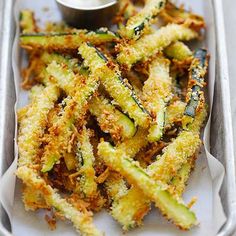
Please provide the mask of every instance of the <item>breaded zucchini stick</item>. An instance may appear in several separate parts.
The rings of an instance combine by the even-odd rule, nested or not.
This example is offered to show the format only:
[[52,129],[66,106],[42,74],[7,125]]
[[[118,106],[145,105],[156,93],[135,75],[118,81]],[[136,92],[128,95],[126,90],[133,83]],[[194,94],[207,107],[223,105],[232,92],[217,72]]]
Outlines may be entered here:
[[208,63],[208,59],[207,50],[203,49],[199,49],[194,53],[194,58],[191,64],[189,71],[188,92],[187,91],[186,101],[187,105],[185,110],[183,119],[182,123],[184,128],[186,128],[189,124],[193,122],[196,115],[202,108],[204,106],[205,100],[204,96],[203,87],[205,86],[205,82],[204,78],[207,72]]
[[110,103],[108,99],[101,95],[97,96],[94,96],[91,100],[89,104],[89,110],[91,114],[95,116],[102,130],[106,133],[110,133],[113,139],[115,140],[119,140],[133,137],[136,131],[136,128],[133,122],[124,114],[117,109],[116,110],[115,106]]
[[[68,96],[64,101],[66,105],[62,113],[57,122],[55,122],[53,126],[49,128],[49,132],[48,143],[45,148],[45,150],[42,159],[43,163],[42,172],[46,172],[51,170],[56,162],[58,162],[68,148],[68,143],[72,134],[74,131],[74,125],[75,121],[76,121],[84,116],[87,109],[88,101],[97,89],[99,84],[97,76],[92,73],[85,81],[77,79],[78,83],[76,87],[72,88],[71,84],[67,82],[64,86],[71,91],[75,91],[73,97]],[[58,66],[58,71],[53,71],[56,72],[51,75],[58,81],[70,81],[71,79],[76,80],[76,76],[70,69],[64,70]],[[62,76],[66,79],[61,80]]]
[[[133,157],[143,148],[148,144],[146,137],[148,133],[146,130],[139,128],[137,132],[133,138],[127,139],[117,146],[117,149],[121,151],[122,152],[126,152],[127,156]],[[106,187],[108,195],[111,198],[112,202],[112,206],[111,210],[114,206],[115,209],[116,204],[121,197],[121,196],[126,196],[127,191],[127,187],[124,180],[121,176],[116,174],[115,176],[113,172],[110,172],[110,175],[105,183],[105,187]],[[115,189],[121,189],[122,194],[117,195],[115,193],[119,191]],[[124,222],[126,221],[126,217],[121,217]],[[126,210],[131,209],[129,208],[125,208]],[[142,199],[145,201],[146,201],[146,199]],[[119,212],[118,214],[122,213],[118,211]],[[127,216],[128,218],[128,214],[126,214]],[[142,201],[139,203],[141,204]]]
[[81,233],[81,235],[88,236],[99,236],[104,235],[93,225],[92,221],[91,212],[82,212],[78,210],[70,204],[64,199],[60,197],[60,196],[51,186],[47,184],[43,178],[39,176],[37,172],[33,169],[26,166],[22,166],[18,168],[16,173],[19,178],[28,186],[38,190],[42,192],[47,205],[50,207],[54,208],[57,212],[61,213],[64,217],[72,222],[77,231]]
[[159,180],[165,183],[168,183],[171,177],[177,174],[178,170],[180,169],[183,164],[187,162],[188,157],[192,156],[198,149],[200,147],[201,141],[199,136],[198,133],[193,132],[189,131],[182,131],[174,141],[163,150],[164,154],[158,157],[157,156],[157,161],[156,161],[150,165],[147,169],[148,174],[152,176],[153,179]]
[[[26,209],[37,210],[35,209],[42,208],[46,208],[47,206],[43,197],[43,194],[38,191],[35,189],[28,186],[24,186],[22,198],[23,201]],[[37,27],[33,12],[29,10],[22,10],[20,13],[20,25],[22,33],[34,33],[38,31],[38,27]],[[17,113],[18,117],[18,121],[21,127],[21,121],[27,117],[27,111],[28,113],[30,109],[32,109],[31,105],[35,106],[32,104],[22,109]],[[30,97],[31,101],[33,101],[37,98],[38,94],[43,93],[43,87],[41,86],[37,86],[39,87],[34,87],[31,91]],[[53,85],[49,84],[49,88]],[[57,92],[58,97],[59,96],[59,92]],[[40,89],[35,89],[38,88]],[[35,151],[36,153],[36,148]]]
[[129,39],[133,39],[137,40],[145,31],[151,24],[162,9],[164,9],[166,2],[165,0],[146,0],[145,3],[144,8],[139,12],[133,16],[129,18],[129,19],[126,25],[119,33],[124,37]]
[[143,107],[140,100],[137,97],[130,85],[126,81],[122,79],[120,72],[117,68],[117,66],[104,55],[96,48],[89,44],[84,44],[79,47],[79,52],[84,59],[84,65],[88,67],[94,73],[99,77],[101,81],[105,88],[125,113],[127,113],[135,121],[136,125],[140,125],[142,127],[148,127],[149,123],[150,117],[148,113]]
[[33,101],[34,101],[38,98],[39,94],[43,93],[43,91],[45,87],[40,85],[36,86],[32,87],[32,88],[29,92],[29,97],[28,95],[29,100],[29,104],[25,106],[18,109],[17,114],[17,118],[19,125],[20,128],[20,124],[23,119],[27,117],[27,113],[29,109],[32,105],[35,105],[31,103],[33,103]]
[[114,149],[109,143],[105,142],[101,142],[98,147],[98,151],[99,155],[108,166],[112,169],[120,173],[131,183],[138,187],[143,193],[146,197],[153,201],[167,219],[172,220],[175,224],[183,229],[189,229],[193,226],[196,225],[197,221],[195,214],[183,204],[174,199],[166,189],[166,186],[164,186],[158,182],[154,181],[139,165],[128,157],[124,152]]
[[44,50],[63,51],[76,49],[83,43],[87,41],[91,42],[96,45],[109,42],[116,41],[119,39],[118,36],[104,28],[102,28],[96,31],[79,30],[75,32],[67,33],[55,33],[47,34],[43,33],[31,34],[24,34],[20,36],[20,43],[21,47],[30,50]]
[[156,54],[168,46],[172,43],[177,41],[181,41],[190,40],[198,37],[198,35],[195,31],[190,29],[183,25],[170,24],[158,30],[153,33],[144,36],[134,43],[130,45],[120,45],[119,48],[120,52],[117,57],[117,61],[128,69],[132,68],[132,65],[140,61],[146,61],[152,56]]
[[32,89],[37,90],[37,94],[34,94],[34,98],[31,103],[31,104],[27,110],[25,117],[21,121],[19,129],[18,142],[19,158],[18,165],[21,166],[25,165],[30,167],[34,162],[38,155],[39,149],[42,142],[41,140],[44,134],[44,130],[46,126],[47,122],[47,115],[54,106],[54,104],[57,100],[59,96],[59,90],[56,85],[52,85],[46,87],[40,86],[40,93],[37,86]]
[[172,93],[171,89],[172,79],[169,75],[169,67],[170,63],[167,59],[160,57],[156,57],[158,58],[154,59],[149,67],[149,77],[145,82],[143,88],[143,97],[145,102],[145,106],[148,111],[153,115],[154,121],[149,130],[148,141],[153,142],[160,140],[163,134],[164,125],[165,121],[166,105],[171,98],[172,97]]
[[94,167],[93,168],[95,157],[94,159],[93,148],[90,142],[90,136],[89,132],[84,125],[80,131],[79,130],[78,138],[77,151],[76,155],[80,160],[81,165],[78,169],[79,173],[81,174],[80,181],[80,189],[85,196],[88,197],[92,197],[96,195],[97,191],[97,184],[95,180],[96,179]]

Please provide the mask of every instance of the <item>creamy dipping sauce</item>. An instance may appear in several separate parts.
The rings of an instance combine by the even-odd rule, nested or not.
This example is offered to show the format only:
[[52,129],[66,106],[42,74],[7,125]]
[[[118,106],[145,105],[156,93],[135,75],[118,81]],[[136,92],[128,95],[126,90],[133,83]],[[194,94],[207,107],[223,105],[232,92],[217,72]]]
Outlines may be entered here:
[[90,8],[102,6],[109,3],[114,2],[114,0],[62,0],[59,2],[62,2],[69,6],[77,8]]

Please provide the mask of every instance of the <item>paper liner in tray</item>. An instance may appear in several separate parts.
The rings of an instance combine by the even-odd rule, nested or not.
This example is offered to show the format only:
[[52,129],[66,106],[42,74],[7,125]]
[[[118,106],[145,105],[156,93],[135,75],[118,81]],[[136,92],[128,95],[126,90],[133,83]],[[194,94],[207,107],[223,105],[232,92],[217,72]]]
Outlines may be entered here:
[[[209,153],[210,147],[209,143],[210,131],[210,122],[208,121],[204,131],[203,139],[204,145],[196,163],[196,167],[190,178],[188,186],[184,196],[185,202],[189,202],[191,198],[196,196],[199,201],[193,206],[193,210],[196,214],[200,224],[188,232],[181,231],[171,224],[166,221],[159,213],[157,209],[153,208],[150,214],[145,217],[143,226],[125,234],[128,236],[135,235],[144,235],[148,236],[161,235],[189,235],[193,236],[206,235],[215,235],[218,231],[225,221],[225,217],[219,195],[219,191],[221,186],[224,175],[224,169],[222,164],[218,161]],[[9,216],[12,227],[13,234],[16,236],[29,235],[35,236],[50,235],[77,235],[72,225],[68,222],[58,222],[56,231],[51,231],[45,221],[43,211],[33,212],[25,212],[21,199],[21,186],[20,182],[16,180],[14,173],[17,165],[17,144],[15,144],[15,159],[3,177],[0,182],[0,199]],[[198,1],[190,0],[183,1],[196,12],[204,16],[207,23],[207,29],[204,41],[200,44],[209,50],[211,56],[209,68],[208,85],[208,104],[211,111],[213,98],[215,75],[215,53],[216,49],[215,40],[215,32],[212,6],[210,0],[200,0]],[[15,15],[17,20],[21,9],[28,8],[34,10],[36,14],[36,18],[40,20],[40,25],[47,21],[56,21],[60,20],[60,15],[54,0],[39,0],[35,1],[27,0],[18,0],[15,7]],[[25,56],[19,48],[18,40],[19,36],[19,26],[18,24],[16,37],[13,50],[13,66],[15,83],[17,96],[16,109],[27,104],[27,93],[21,89],[20,84],[21,79],[19,70],[20,66],[26,62]],[[117,236],[122,234],[122,228],[112,218],[106,211],[94,215],[95,225],[108,235]],[[217,153],[223,152],[219,149]]]

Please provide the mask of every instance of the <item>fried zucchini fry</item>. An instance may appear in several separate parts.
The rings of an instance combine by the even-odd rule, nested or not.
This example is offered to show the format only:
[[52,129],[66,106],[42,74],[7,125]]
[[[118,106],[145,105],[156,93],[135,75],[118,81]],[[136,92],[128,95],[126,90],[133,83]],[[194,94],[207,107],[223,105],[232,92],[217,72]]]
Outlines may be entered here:
[[170,145],[165,148],[164,147],[164,152],[162,156],[157,157],[157,161],[156,161],[148,167],[147,171],[154,179],[159,180],[165,183],[169,183],[168,182],[172,176],[176,175],[178,170],[180,169],[183,164],[187,162],[188,157],[192,156],[197,151],[200,146],[201,142],[199,135],[196,133],[188,131],[182,131],[178,136]]
[[31,105],[27,105],[27,106],[20,108],[17,110],[17,118],[18,124],[20,124],[22,120],[26,118],[26,115],[30,106]]
[[98,147],[99,155],[103,160],[111,169],[115,170],[123,175],[131,183],[138,187],[143,193],[146,197],[153,201],[167,219],[172,220],[175,224],[183,229],[189,229],[197,223],[196,217],[194,213],[188,208],[183,204],[174,199],[166,189],[166,186],[164,186],[158,182],[154,181],[137,163],[132,160],[123,152],[114,149],[109,143],[105,142],[101,142]]
[[172,96],[171,87],[172,79],[169,75],[169,67],[170,63],[167,59],[159,57],[159,58],[154,59],[149,67],[149,77],[145,82],[143,88],[143,97],[145,102],[145,106],[148,111],[153,115],[154,121],[149,130],[148,140],[151,142],[156,142],[162,137],[163,133],[165,118],[166,109],[166,105]]
[[108,99],[107,99],[101,95],[92,98],[90,102],[89,109],[92,115],[96,117],[100,127],[106,133],[110,133],[114,140],[119,140],[128,138],[132,138],[136,132],[136,128],[133,122],[124,114],[117,109],[116,110],[115,106],[110,103]]
[[56,53],[51,53],[44,51],[44,52],[40,54],[39,61],[42,61],[45,67],[46,66],[47,66],[54,61],[60,64],[62,63],[66,65],[69,69],[74,71],[77,72],[78,68],[78,59],[72,57],[68,55],[64,55]]
[[166,2],[165,0],[147,0],[143,9],[132,17],[130,17],[126,25],[119,33],[124,37],[129,39],[133,39],[137,40],[147,29],[155,19],[159,12],[163,9],[164,9]]
[[27,106],[19,108],[17,112],[17,117],[18,123],[21,123],[22,120],[27,117],[27,113],[30,107],[32,102],[36,100],[38,96],[38,94],[43,93],[44,87],[45,86],[34,86],[34,88],[33,86],[29,92],[29,102],[30,102]]
[[81,163],[81,167],[78,168],[79,173],[83,176],[80,177],[80,188],[82,192],[83,193],[84,193],[86,197],[90,197],[90,198],[96,195],[97,191],[97,184],[95,180],[96,179],[95,172],[95,171],[93,167],[95,158],[94,159],[93,148],[90,142],[90,136],[89,132],[86,128],[85,125],[79,132],[78,137],[77,152],[76,154],[78,158],[79,158]]
[[99,77],[101,81],[105,88],[118,104],[125,113],[128,113],[131,118],[134,119],[135,123],[143,127],[148,127],[150,117],[147,111],[143,107],[140,100],[137,97],[130,85],[121,77],[120,73],[115,64],[106,57],[97,49],[91,45],[85,43],[79,47],[79,52],[84,59],[84,65],[88,67],[94,73]]
[[[182,166],[177,175],[172,179],[170,183],[171,187],[171,193],[172,191],[174,195],[181,196],[184,191],[191,171],[194,167],[194,165],[196,157],[194,154],[192,157],[188,158],[188,161],[184,164]],[[193,132],[199,132],[205,121],[207,117],[207,107],[205,104],[203,108],[195,118],[193,123],[189,125],[189,130]]]
[[[146,138],[144,137],[146,137],[148,133],[146,130],[139,128],[137,132],[134,137],[125,140],[117,146],[117,149],[121,151],[122,152],[126,152],[126,154],[130,157],[134,157],[140,150],[146,146],[147,146],[148,142]],[[114,176],[114,173],[111,173],[111,177],[107,178],[111,180],[106,181],[106,187],[108,195],[113,201],[112,205],[112,209],[114,207],[113,204],[117,205],[116,204],[116,203],[121,196],[119,195],[115,196],[113,191],[109,191],[109,189],[114,189],[115,187],[111,185],[116,184],[117,188],[126,189],[127,191],[127,188],[125,184],[124,185],[125,182],[121,176]],[[125,217],[121,219],[125,221]],[[125,195],[126,194],[122,194],[122,196]]]
[[208,63],[208,59],[207,50],[203,49],[198,49],[195,53],[194,58],[191,64],[189,72],[188,90],[186,98],[187,105],[185,110],[183,119],[182,123],[184,128],[185,128],[194,121],[194,118],[199,111],[201,110],[204,105],[205,100],[203,91],[203,87],[206,85],[204,78],[207,72]]
[[[134,157],[140,150],[146,146],[147,146],[148,142],[146,138],[144,137],[146,137],[148,133],[146,130],[139,128],[137,132],[134,137],[125,140],[117,146],[117,149],[121,151],[122,152],[126,152],[126,154],[130,157]],[[112,209],[113,207],[115,208],[113,205],[121,198],[120,194],[116,196],[114,195],[115,191],[111,191],[108,189],[113,189],[117,187],[124,190],[127,189],[125,182],[121,176],[117,175],[114,176],[114,173],[111,173],[108,181],[106,181],[106,187],[108,195],[112,200],[113,201],[112,205]],[[125,218],[121,217],[124,221],[125,223]],[[122,194],[122,196],[125,195],[126,194]],[[124,193],[124,191],[121,192]],[[115,186],[112,185],[114,184]],[[125,193],[127,192],[126,190]]]
[[132,68],[132,65],[140,61],[145,61],[168,46],[172,43],[178,41],[187,41],[198,37],[198,35],[195,31],[190,29],[183,25],[171,24],[161,28],[153,33],[144,36],[140,39],[131,45],[119,45],[118,49],[120,52],[117,57],[117,61],[122,65],[128,69]]
[[[97,77],[92,74],[85,80],[87,81],[79,80],[77,86],[73,88],[70,83],[65,84],[68,88],[75,92],[73,97],[68,96],[64,101],[66,105],[65,106],[64,110],[58,120],[49,130],[48,144],[46,145],[44,153],[42,159],[43,163],[42,172],[47,172],[51,170],[56,162],[58,162],[68,148],[68,143],[72,134],[74,131],[74,125],[75,121],[79,120],[84,116],[87,109],[88,101],[97,89],[99,84]],[[62,83],[65,81],[76,80],[74,73],[68,69],[64,70],[60,65],[56,64],[57,71],[51,70],[51,74],[58,83]],[[64,77],[64,80],[60,79]]]
[[207,105],[205,104],[204,103],[202,108],[195,117],[193,122],[192,123],[188,125],[188,130],[194,132],[200,132],[200,128],[203,126],[205,119],[206,121],[207,115]]
[[43,33],[31,34],[24,34],[20,36],[20,43],[21,47],[30,50],[49,50],[58,51],[75,50],[82,44],[87,41],[89,41],[96,45],[109,42],[117,41],[119,38],[112,32],[104,28],[95,31],[79,30],[75,32],[69,33],[55,33],[47,34]]
[[[40,93],[35,94],[31,104],[26,113],[25,118],[21,120],[20,127],[19,126],[18,144],[19,156],[18,165],[21,166],[25,165],[29,166],[33,164],[38,155],[39,149],[42,142],[41,140],[43,136],[47,121],[47,114],[49,113],[50,109],[54,107],[54,104],[57,100],[60,94],[57,86],[53,85],[44,88],[40,86],[42,88]],[[38,92],[37,86],[32,89],[36,89]]]
[[43,178],[39,176],[37,172],[33,169],[26,166],[22,166],[18,168],[16,175],[23,181],[23,183],[28,186],[41,191],[48,206],[54,209],[58,212],[62,214],[65,218],[71,221],[78,232],[85,236],[102,236],[103,234],[96,229],[92,222],[92,213],[88,212],[81,212],[75,208],[59,195],[51,186],[47,184]]

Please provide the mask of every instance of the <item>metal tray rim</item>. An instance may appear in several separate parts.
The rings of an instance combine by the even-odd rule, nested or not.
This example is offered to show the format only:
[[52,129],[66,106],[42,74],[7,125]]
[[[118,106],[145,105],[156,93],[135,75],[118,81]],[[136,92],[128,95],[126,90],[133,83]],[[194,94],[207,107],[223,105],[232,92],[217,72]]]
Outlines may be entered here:
[[228,192],[227,196],[227,200],[229,205],[229,212],[227,220],[225,224],[220,231],[217,236],[226,236],[231,235],[235,232],[236,228],[236,220],[235,222],[236,214],[236,195],[235,162],[235,156],[233,138],[232,119],[231,112],[230,95],[229,78],[228,65],[226,45],[225,29],[222,0],[212,0],[214,11],[217,45],[217,51],[219,67],[220,81],[222,87],[221,91],[224,99],[222,99],[223,112],[224,120],[228,122],[224,122],[224,130],[225,128],[224,136],[225,140],[230,141],[225,143],[225,155],[226,163],[225,170],[226,168],[227,188]]
[[[236,194],[235,171],[234,154],[233,133],[232,128],[231,107],[229,102],[230,100],[229,77],[226,47],[224,23],[222,0],[212,0],[215,20],[217,47],[220,81],[222,87],[224,119],[225,140],[226,139],[230,141],[225,144],[226,173],[228,196],[227,194],[227,199],[229,207],[229,212],[227,220],[225,224],[217,235],[218,236],[228,236],[235,232],[236,226],[236,221],[234,220],[236,217]],[[9,66],[7,62],[11,61],[11,55],[10,32],[9,28],[11,27],[13,17],[8,17],[12,15],[13,7],[15,0],[6,0],[2,2],[2,7],[0,11],[2,17],[1,30],[2,39],[0,43],[0,54],[6,56],[6,59],[0,58],[0,90],[1,96],[0,105],[0,109],[3,110],[7,109],[6,98],[7,98],[6,89],[7,84],[5,81],[7,78],[7,73]],[[4,133],[0,130],[0,177],[4,172],[2,164],[4,155]],[[3,113],[0,113],[0,126],[5,128],[6,118]],[[2,232],[0,228],[0,235],[13,235],[3,228]],[[0,217],[2,216],[0,208]],[[2,227],[2,223],[0,220],[0,224]]]

